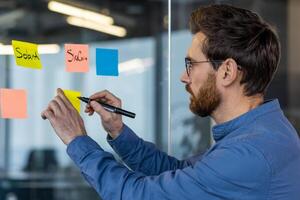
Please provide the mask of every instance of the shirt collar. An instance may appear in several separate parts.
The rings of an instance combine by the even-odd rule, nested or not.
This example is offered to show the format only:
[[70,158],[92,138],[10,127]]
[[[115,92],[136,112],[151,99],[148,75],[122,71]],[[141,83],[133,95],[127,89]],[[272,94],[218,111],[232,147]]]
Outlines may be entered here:
[[277,98],[273,100],[265,101],[263,104],[229,121],[219,124],[215,125],[212,129],[213,137],[216,142],[220,141],[224,137],[232,132],[237,129],[248,123],[259,116],[275,110],[281,110],[280,105]]

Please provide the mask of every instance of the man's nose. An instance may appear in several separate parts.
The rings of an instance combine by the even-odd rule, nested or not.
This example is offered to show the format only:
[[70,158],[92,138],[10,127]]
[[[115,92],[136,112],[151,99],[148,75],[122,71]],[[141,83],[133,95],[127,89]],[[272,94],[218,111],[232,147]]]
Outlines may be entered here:
[[189,76],[188,76],[186,71],[185,70],[182,74],[180,79],[181,81],[182,82],[186,84],[189,84],[190,83],[190,79]]

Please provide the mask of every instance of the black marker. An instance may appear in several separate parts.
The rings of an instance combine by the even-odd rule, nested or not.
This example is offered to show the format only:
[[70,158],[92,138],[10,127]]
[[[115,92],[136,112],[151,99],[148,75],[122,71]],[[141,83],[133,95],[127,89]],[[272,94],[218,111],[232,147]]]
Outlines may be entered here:
[[[111,112],[123,115],[128,117],[135,118],[135,116],[136,114],[122,109],[108,104],[103,102],[99,100],[94,100],[97,102],[102,105],[104,109],[110,112]],[[92,101],[92,99],[84,97],[77,97],[77,98],[86,103],[90,103],[88,102]]]

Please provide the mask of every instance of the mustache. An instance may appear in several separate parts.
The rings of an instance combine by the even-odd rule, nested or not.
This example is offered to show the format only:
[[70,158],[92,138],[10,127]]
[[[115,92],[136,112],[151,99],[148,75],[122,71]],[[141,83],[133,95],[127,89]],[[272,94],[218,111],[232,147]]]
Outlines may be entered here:
[[193,96],[194,96],[193,92],[190,87],[190,85],[185,85],[185,87],[186,91],[192,95]]
[[192,98],[193,99],[194,99],[195,101],[196,97],[190,86],[191,85],[185,85],[185,88],[187,92],[191,94]]

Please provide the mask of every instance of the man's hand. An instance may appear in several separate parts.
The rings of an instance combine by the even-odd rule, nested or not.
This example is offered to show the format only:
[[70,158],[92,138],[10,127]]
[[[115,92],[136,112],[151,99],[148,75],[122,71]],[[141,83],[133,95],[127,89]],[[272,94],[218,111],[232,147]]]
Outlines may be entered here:
[[81,117],[78,112],[64,94],[64,93],[61,89],[57,89],[57,95],[49,104],[46,110],[43,111],[41,115],[43,119],[48,119],[50,122],[56,133],[64,143],[64,144],[68,145],[71,141],[77,137],[77,136],[86,135],[86,131],[84,125],[84,123]]
[[121,100],[108,91],[106,90],[96,93],[89,97],[92,101],[88,104],[87,105],[85,111],[87,113],[89,113],[89,115],[93,115],[94,111],[95,111],[99,114],[104,128],[107,132],[113,139],[117,137],[120,133],[121,132],[123,127],[122,116],[118,114],[106,111],[100,104],[95,101],[92,100],[99,100],[100,100],[108,104],[121,108]]

